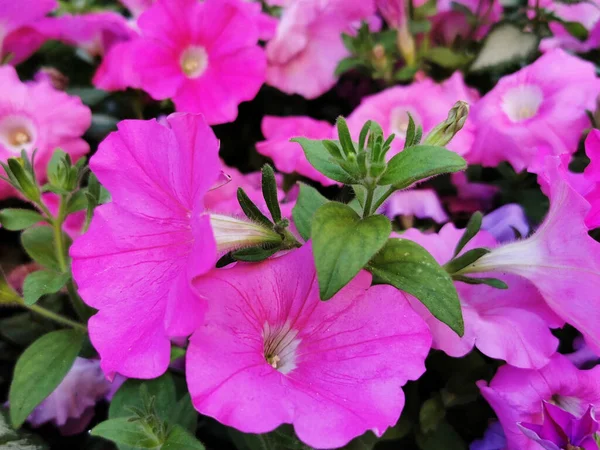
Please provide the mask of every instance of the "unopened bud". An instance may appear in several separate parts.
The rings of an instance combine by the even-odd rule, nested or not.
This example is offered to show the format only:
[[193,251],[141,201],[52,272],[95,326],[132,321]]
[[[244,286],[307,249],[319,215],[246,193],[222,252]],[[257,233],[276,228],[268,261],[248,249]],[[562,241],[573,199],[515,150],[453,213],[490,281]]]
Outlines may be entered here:
[[26,198],[34,202],[40,201],[40,193],[39,188],[32,172],[31,173],[28,169],[29,164],[21,158],[10,158],[8,161],[8,166],[12,176],[10,178],[16,180],[18,189],[23,193]]
[[427,145],[444,146],[448,144],[452,139],[463,127],[467,119],[469,111],[469,105],[463,101],[458,101],[450,111],[446,120],[435,127],[429,134],[423,143]]
[[210,222],[217,247],[217,252],[227,252],[238,249],[256,246],[278,244],[282,242],[282,237],[274,230],[260,224],[246,220],[219,214],[210,214]]

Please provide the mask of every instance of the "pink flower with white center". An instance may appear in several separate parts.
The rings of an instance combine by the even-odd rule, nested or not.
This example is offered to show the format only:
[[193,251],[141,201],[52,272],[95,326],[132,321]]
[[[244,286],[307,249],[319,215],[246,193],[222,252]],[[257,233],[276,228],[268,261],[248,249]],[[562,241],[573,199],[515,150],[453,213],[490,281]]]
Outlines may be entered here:
[[11,63],[15,64],[24,60],[28,57],[44,42],[45,38],[30,27],[58,6],[56,0],[22,0],[17,2],[9,1],[3,1],[0,5],[0,60],[5,58],[8,54],[12,54]]
[[446,223],[449,219],[436,193],[433,189],[409,189],[411,190],[398,191],[394,193],[384,205],[385,215],[392,219],[398,216],[414,216],[418,218],[429,218],[438,223]]
[[[348,118],[347,122],[354,139],[358,139],[361,128],[367,120],[372,120],[380,124],[386,136],[394,133],[396,137],[392,144],[389,156],[400,152],[403,148],[409,121],[408,113],[410,113],[417,126],[422,126],[425,137],[434,127],[446,119],[449,111],[457,101],[462,100],[471,103],[477,100],[477,93],[465,85],[461,74],[458,72],[442,84],[437,84],[429,79],[406,86],[398,86],[390,88],[364,99]],[[472,120],[468,118],[464,126],[446,147],[462,155],[469,151],[473,138]]]
[[374,0],[349,1],[345,0],[297,0],[285,5],[275,36],[267,45],[268,66],[267,71],[267,83],[288,94],[299,94],[308,99],[316,98],[333,87],[337,80],[334,72],[339,62],[349,54],[342,41],[341,33],[354,33],[357,23],[375,13]]
[[259,153],[272,159],[275,166],[279,171],[286,173],[297,173],[320,183],[325,186],[336,185],[337,183],[319,172],[309,163],[300,144],[289,141],[294,137],[305,137],[311,139],[335,139],[336,134],[333,125],[325,121],[319,121],[309,117],[297,116],[286,117],[264,116],[261,127],[266,140],[257,143],[256,148]]
[[100,356],[104,372],[111,378],[117,373],[128,377],[151,378],[161,375],[168,368],[170,356],[170,337],[189,335],[200,323],[206,306],[191,287],[191,279],[213,268],[217,257],[217,246],[204,205],[204,196],[218,178],[221,166],[218,156],[218,142],[211,129],[200,115],[172,114],[166,118],[164,125],[154,121],[125,120],[118,125],[118,131],[110,134],[101,144],[90,162],[91,169],[111,194],[113,201],[97,208],[88,231],[74,242],[70,250],[74,278],[78,285],[80,294],[87,304],[99,310],[90,320],[88,325],[91,339]]
[[[449,45],[454,43],[457,38],[468,39],[482,39],[487,33],[492,25],[500,20],[502,13],[502,6],[500,2],[496,0],[460,0],[455,2],[454,0],[438,0],[437,5],[437,13],[433,19],[433,37],[437,43]],[[468,8],[478,20],[478,27],[474,28],[466,14],[462,11],[456,10],[451,3],[456,3],[461,6]]]
[[138,21],[141,37],[135,43],[135,68],[139,76],[140,87],[157,100],[172,98],[177,110],[203,114],[209,125],[235,121],[239,104],[254,98],[265,79],[266,61],[264,52],[258,44],[258,30],[248,10],[235,0],[159,0],[141,15]]
[[[81,137],[91,123],[91,111],[81,103],[79,98],[54,89],[48,81],[21,83],[13,66],[2,66],[0,70],[0,87],[2,91],[0,98],[0,160],[4,161],[12,157],[19,157],[23,149],[30,155],[36,149],[35,170],[40,183],[46,181],[46,171],[47,165],[55,149],[60,148],[71,156],[74,162],[89,151],[89,146]],[[0,199],[16,194],[15,190],[5,181],[0,180]]]
[[511,75],[503,77],[494,88],[472,107],[471,114],[477,129],[472,149],[465,157],[469,163],[494,166],[503,161],[508,161],[517,172],[529,167],[539,153],[552,155],[573,154],[583,131],[590,123],[585,109],[595,109],[595,99],[600,91],[600,80],[596,78],[594,65],[559,50],[555,50],[544,55],[532,64]]
[[521,430],[517,424],[522,423],[538,425],[543,424],[543,401],[548,402],[561,408],[574,416],[581,417],[591,407],[600,408],[600,367],[589,370],[579,370],[563,355],[555,354],[549,364],[538,370],[514,368],[508,365],[500,367],[489,385],[483,381],[477,382],[482,394],[496,412],[507,438],[507,450],[537,450],[541,448],[539,443],[529,439]]
[[259,264],[244,264],[197,279],[195,286],[209,301],[204,324],[192,336],[187,354],[187,381],[194,405],[199,412],[247,433],[266,433],[285,423],[293,423],[297,436],[309,446],[319,448],[338,448],[369,429],[379,435],[398,420],[404,404],[403,385],[409,380],[416,380],[425,370],[424,363],[432,338],[425,324],[411,308],[401,292],[390,286],[371,286],[371,276],[364,271],[328,302],[321,303],[310,244],[288,254]]
[[590,209],[590,204],[565,180],[561,170],[560,157],[547,157],[545,173],[549,181],[550,209],[545,220],[533,235],[527,239],[498,247],[461,271],[466,274],[471,273],[497,272],[518,275],[531,281],[539,290],[549,307],[561,318],[575,327],[582,333],[593,350],[600,351],[600,310],[597,306],[597,294],[600,290],[600,244],[588,235],[585,219]]
[[[548,363],[551,356],[557,349],[558,341],[550,332],[549,327],[560,327],[564,323],[548,307],[533,285],[515,276],[502,277],[510,287],[507,291],[483,285],[470,285],[460,282],[456,283],[464,318],[465,332],[462,339],[446,325],[433,317],[429,311],[417,300],[409,295],[410,304],[428,322],[434,338],[433,346],[454,357],[465,356],[475,345],[483,353],[490,357],[504,360],[517,367],[528,368],[539,368]],[[415,241],[429,251],[441,265],[452,259],[454,249],[464,231],[456,229],[453,224],[446,224],[438,234],[425,234],[415,229],[406,230],[400,237]],[[483,230],[468,244],[463,252],[478,247],[490,248],[496,245],[495,239]]]

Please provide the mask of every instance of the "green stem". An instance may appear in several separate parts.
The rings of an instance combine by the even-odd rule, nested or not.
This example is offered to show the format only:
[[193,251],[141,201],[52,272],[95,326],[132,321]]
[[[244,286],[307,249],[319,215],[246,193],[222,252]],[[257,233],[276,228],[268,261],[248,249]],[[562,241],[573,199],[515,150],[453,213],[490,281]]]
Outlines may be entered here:
[[57,258],[61,272],[66,273],[68,268],[66,258],[65,244],[63,236],[62,226],[66,215],[66,198],[63,194],[61,197],[59,207],[59,211],[57,217],[52,220],[52,224],[54,233],[54,237],[56,248],[56,252]]
[[396,191],[396,190],[392,185],[375,203],[373,207],[373,211],[377,211],[382,204],[387,200],[390,195]]
[[87,327],[82,324],[55,313],[40,306],[36,305],[27,305],[23,302],[19,305],[28,309],[32,312],[42,316],[57,323],[79,330],[87,333]]
[[284,240],[281,249],[287,249],[298,248],[302,246],[302,244],[297,240],[293,234],[286,229],[284,232]]
[[365,218],[371,215],[371,210],[374,194],[374,189],[369,187],[367,187],[367,192],[363,213],[363,218]]
[[67,282],[67,289],[69,296],[70,301],[73,308],[77,315],[81,320],[86,321],[89,319],[90,315],[88,307],[86,306],[76,290],[73,280],[72,279]]

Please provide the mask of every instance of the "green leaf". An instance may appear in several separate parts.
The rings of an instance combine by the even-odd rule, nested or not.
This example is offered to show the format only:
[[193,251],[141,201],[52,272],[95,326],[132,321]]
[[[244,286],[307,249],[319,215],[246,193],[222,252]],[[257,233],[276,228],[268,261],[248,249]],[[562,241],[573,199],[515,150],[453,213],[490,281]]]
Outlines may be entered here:
[[467,165],[465,160],[457,154],[441,147],[426,145],[418,145],[405,149],[396,155],[389,161],[387,170],[379,181],[379,185],[392,185],[398,189],[404,189],[421,180],[446,173],[451,173],[465,170]]
[[318,190],[304,183],[299,183],[300,191],[295,205],[292,211],[292,216],[297,230],[305,241],[311,238],[311,224],[315,211],[330,200],[320,194]]
[[567,32],[577,39],[581,41],[585,41],[589,38],[589,33],[585,26],[578,22],[572,21],[559,21],[563,26]]
[[352,184],[355,180],[344,170],[337,164],[331,160],[330,155],[321,140],[313,140],[302,137],[292,138],[291,142],[299,143],[302,147],[307,159],[312,166],[321,173],[333,180],[346,184]]
[[464,53],[460,53],[446,47],[433,47],[425,55],[426,59],[441,67],[449,69],[456,69],[466,65],[470,62],[472,58]]
[[454,257],[459,254],[472,238],[476,236],[479,232],[481,228],[483,216],[481,212],[477,211],[470,217],[465,231],[461,237],[455,248],[453,256]]
[[[47,268],[60,272],[60,266],[56,257],[53,231],[50,227],[44,226],[27,228],[21,235],[21,244],[29,256],[35,261]],[[67,248],[70,244],[71,240],[65,236],[67,243]]]
[[121,445],[126,445],[134,448],[149,449],[154,449],[159,448],[162,443],[154,434],[145,428],[140,421],[132,421],[127,418],[118,418],[105,421],[99,424],[90,431],[91,435],[101,437]]
[[111,402],[109,410],[109,418],[112,419],[132,416],[131,408],[143,408],[143,400],[140,393],[141,385],[145,386],[149,396],[155,399],[154,405],[157,413],[162,420],[170,420],[171,408],[175,401],[176,396],[175,389],[175,385],[172,377],[168,372],[159,378],[147,380],[141,380],[129,379],[122,385],[116,393]]
[[335,76],[339,77],[346,72],[350,70],[354,69],[363,65],[363,61],[361,58],[355,57],[350,56],[350,57],[345,58],[339,62],[335,70]]
[[396,71],[394,75],[394,79],[401,82],[412,81],[419,68],[418,66],[405,66]]
[[508,289],[508,285],[503,281],[499,279],[493,278],[489,278],[469,277],[461,275],[453,275],[452,277],[455,281],[459,281],[468,284],[476,285],[483,284],[499,289]]
[[345,154],[356,153],[356,149],[352,140],[347,124],[346,120],[341,116],[339,116],[336,121],[336,125],[338,134],[339,141]]
[[7,450],[48,450],[49,447],[37,436],[22,430],[15,430],[11,428],[8,419],[8,412],[1,408],[0,413],[0,449]]
[[251,220],[265,225],[270,228],[274,225],[271,222],[260,210],[252,201],[241,187],[237,189],[237,198],[240,206],[247,217]]
[[6,230],[15,231],[22,230],[44,220],[44,218],[38,212],[31,210],[15,208],[7,208],[0,211],[0,223]]
[[59,330],[43,336],[26,349],[16,363],[14,374],[9,394],[10,410],[11,421],[14,427],[20,427],[35,407],[49,395],[61,382],[73,364],[82,345],[85,335],[75,330]]
[[436,318],[446,324],[460,336],[464,334],[464,326],[460,302],[457,293],[450,276],[423,247],[410,240],[393,238],[388,240],[385,246],[369,263],[366,268],[374,275],[374,283],[379,284],[389,284],[412,295],[421,301]]
[[350,206],[335,202],[330,202],[320,207],[315,213],[312,224],[312,244],[319,284],[321,300],[328,300],[343,287],[352,280],[371,258],[383,247],[391,232],[391,223],[386,217],[379,215],[370,216],[362,219]]
[[407,128],[404,146],[403,148],[405,149],[411,146],[415,145],[414,138],[415,140],[416,130],[416,126],[413,118],[411,114],[407,112],[409,120],[408,126]]
[[446,263],[443,267],[448,273],[452,275],[476,261],[486,254],[490,252],[490,250],[483,248],[476,248],[470,250]]
[[177,424],[169,433],[161,449],[162,450],[203,450],[205,449],[204,445],[185,429]]
[[73,194],[69,199],[67,205],[67,213],[70,214],[74,212],[81,211],[85,210],[87,208],[88,202],[86,195],[87,189],[80,189]]
[[24,300],[27,305],[33,305],[44,295],[56,293],[65,285],[70,278],[70,274],[43,270],[30,273],[26,278],[23,285],[23,294]]
[[447,450],[467,450],[467,446],[462,438],[452,426],[445,421],[442,421],[434,431],[430,433],[418,436],[417,441],[421,450],[438,450],[442,449]]
[[89,106],[94,106],[98,104],[108,97],[110,93],[109,92],[93,88],[79,87],[68,88],[67,91],[68,94],[73,95],[80,97],[83,103]]
[[172,411],[170,415],[170,422],[175,423],[180,425],[190,432],[195,434],[197,423],[198,415],[192,404],[190,394],[188,393],[183,396],[172,408]]
[[267,259],[275,254],[279,251],[279,247],[271,248],[267,249],[260,247],[250,247],[232,252],[231,256],[236,260],[240,261],[251,262],[259,262]]
[[277,185],[273,169],[269,164],[265,164],[262,169],[262,190],[263,196],[274,223],[278,222],[282,219],[279,203]]

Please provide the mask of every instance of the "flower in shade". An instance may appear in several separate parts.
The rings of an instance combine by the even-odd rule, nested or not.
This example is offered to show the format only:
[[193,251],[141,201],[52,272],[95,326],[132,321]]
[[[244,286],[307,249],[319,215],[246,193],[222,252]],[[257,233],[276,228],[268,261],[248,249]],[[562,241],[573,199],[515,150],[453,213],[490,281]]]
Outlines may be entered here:
[[529,233],[530,229],[524,210],[519,204],[506,204],[484,216],[482,222],[482,229],[487,231],[499,242],[506,242],[515,240],[518,237],[527,237]]
[[154,4],[156,0],[118,0],[131,12],[132,16],[136,18],[140,16],[145,10],[149,8]]
[[403,385],[409,380],[417,379],[425,370],[424,361],[430,347],[431,337],[425,324],[411,308],[401,292],[390,286],[370,287],[372,277],[364,271],[328,302],[320,302],[311,247],[307,245],[286,255],[258,264],[243,264],[196,280],[195,287],[209,300],[204,324],[192,336],[187,354],[187,381],[194,406],[200,412],[247,433],[266,433],[285,423],[293,423],[297,436],[310,447],[338,448],[369,429],[380,435],[397,421],[404,404]]
[[[576,418],[589,414],[590,406],[594,408],[600,407],[600,367],[589,370],[579,370],[563,355],[555,354],[549,364],[538,370],[517,368],[506,365],[501,367],[489,384],[481,380],[477,383],[484,397],[495,411],[504,430],[507,440],[506,450],[540,450],[540,444],[525,435],[518,424],[533,424],[526,426],[539,430],[538,426],[544,424],[544,402],[548,402],[560,408]],[[572,437],[580,431],[573,429],[567,431]]]
[[[383,17],[390,28],[397,28],[407,21],[406,4],[405,0],[375,0],[376,6],[378,11]],[[413,4],[414,7],[419,7],[425,4],[427,0],[416,0]]]
[[[471,285],[460,282],[456,283],[464,319],[465,327],[464,337],[460,337],[446,325],[435,318],[431,314],[419,301],[409,296],[409,300],[415,309],[427,322],[433,334],[433,346],[454,357],[465,356],[475,345],[484,354],[493,358],[505,360],[512,365],[525,368],[536,368],[544,366],[557,348],[559,342],[552,334],[548,327],[561,327],[563,323],[548,307],[534,286],[530,283],[515,276],[502,277],[510,287],[506,290],[498,289],[484,285]],[[446,224],[438,234],[425,234],[415,229],[406,230],[400,237],[415,241],[429,251],[440,264],[444,264],[452,258],[454,249],[464,231],[455,228],[453,224]],[[462,252],[478,247],[491,248],[497,245],[495,239],[483,230],[474,237]]]
[[511,75],[503,77],[493,89],[474,105],[471,111],[476,127],[475,139],[471,150],[465,157],[469,163],[494,166],[503,161],[508,161],[517,172],[529,167],[539,153],[549,155],[574,154],[583,130],[591,124],[585,110],[595,108],[595,99],[600,91],[600,80],[596,78],[594,65],[559,50],[555,50],[544,55],[532,64]]
[[351,1],[343,0],[297,0],[285,6],[274,38],[268,43],[266,48],[268,61],[267,83],[289,94],[299,94],[308,99],[316,98],[334,86],[336,81],[335,70],[339,62],[349,54],[342,40],[342,33],[353,33],[357,23],[375,13],[374,0]]
[[465,172],[458,172],[451,174],[451,179],[453,184],[456,188],[457,194],[448,199],[448,208],[452,213],[463,212],[472,213],[478,211],[490,210],[494,198],[499,191],[499,187],[488,184],[469,181]]
[[218,178],[221,166],[218,156],[218,142],[212,131],[200,115],[172,114],[161,125],[155,120],[146,121],[128,120],[118,124],[118,131],[110,134],[100,145],[97,153],[91,158],[90,168],[111,194],[113,202],[96,208],[89,230],[74,242],[70,250],[74,278],[79,287],[79,293],[87,304],[99,310],[88,322],[90,337],[101,358],[103,371],[111,378],[116,372],[129,377],[150,378],[158,376],[167,369],[170,357],[170,336],[186,336],[200,324],[205,305],[196,295],[190,283],[192,278],[211,269],[216,261],[216,245],[211,228],[209,216],[204,211],[204,196]]
[[8,54],[12,55],[10,62],[15,64],[23,61],[39,48],[46,38],[32,27],[34,25],[47,14],[58,6],[56,0],[21,0],[19,1],[3,1],[0,5],[0,60],[6,58]]
[[[386,136],[394,133],[396,137],[391,146],[390,156],[402,150],[404,143],[409,122],[408,113],[412,116],[417,126],[421,125],[425,136],[437,125],[446,119],[449,111],[457,101],[462,100],[468,103],[476,101],[477,97],[476,91],[466,87],[461,74],[458,72],[442,84],[437,84],[429,79],[406,86],[398,86],[390,88],[364,99],[348,118],[348,125],[354,138],[357,139],[363,124],[368,120],[372,120],[380,124]],[[472,121],[468,118],[464,126],[446,147],[460,154],[465,154],[470,148],[473,137]]]
[[49,422],[53,423],[60,429],[62,434],[67,435],[79,434],[87,427],[94,415],[94,407],[97,402],[107,397],[111,391],[111,383],[104,377],[99,361],[86,359],[78,357],[65,377],[54,391],[34,409],[27,420],[32,426],[37,427]]
[[135,49],[135,69],[139,75],[139,86],[157,100],[171,98],[177,110],[203,114],[210,125],[236,120],[238,104],[254,98],[265,79],[266,60],[264,52],[258,45],[258,29],[248,8],[236,0],[158,0],[138,20],[141,37],[131,43]]
[[[71,156],[74,161],[89,151],[89,146],[81,137],[91,124],[91,112],[78,97],[68,95],[55,89],[46,81],[22,83],[13,67],[4,65],[0,70],[0,88],[3,92],[0,96],[0,160],[5,161],[9,158],[18,157],[23,149],[30,155],[36,149],[35,168],[39,181],[44,182],[46,178],[46,167],[55,149],[60,148]],[[0,180],[0,199],[15,194],[14,190],[8,183]]]
[[590,368],[596,366],[600,361],[600,357],[593,351],[590,348],[582,337],[576,337],[573,343],[574,352],[565,355],[574,365],[581,369]]
[[547,450],[570,450],[574,449],[589,450],[598,450],[598,445],[595,439],[595,434],[600,427],[594,415],[593,407],[590,405],[585,413],[581,416],[572,414],[557,406],[544,400],[543,405],[543,424],[517,423],[521,430],[526,436]]
[[475,441],[470,445],[470,450],[506,450],[506,439],[504,432],[500,423],[496,421],[490,424],[485,433],[483,439]]
[[338,184],[316,170],[308,161],[300,144],[289,141],[294,137],[305,137],[311,139],[333,139],[335,133],[334,128],[330,123],[300,116],[286,117],[264,116],[261,127],[266,140],[257,143],[256,148],[259,153],[272,159],[276,168],[285,173],[297,173],[320,183],[326,186]]
[[545,174],[549,182],[550,209],[544,221],[534,234],[527,239],[504,245],[495,249],[461,271],[467,273],[499,272],[517,275],[530,280],[540,291],[549,307],[563,319],[577,328],[596,352],[600,350],[600,310],[597,306],[597,294],[600,290],[600,244],[588,235],[588,229],[584,222],[591,206],[565,179],[561,170],[560,157],[547,157]]
[[436,193],[433,189],[409,189],[411,190],[398,191],[394,193],[384,205],[385,214],[392,219],[397,216],[414,216],[418,218],[429,218],[438,223],[446,223],[449,219]]
[[[461,0],[457,1],[449,0],[439,0],[437,3],[437,14],[434,16],[432,25],[433,29],[432,33],[436,43],[448,45],[454,43],[457,38],[468,39],[482,39],[486,35],[490,28],[490,26],[499,21],[502,15],[502,6],[500,2],[493,0]],[[466,13],[457,9],[453,4],[453,2],[471,11],[473,17],[468,17]],[[477,21],[477,28],[473,27],[473,20]]]

